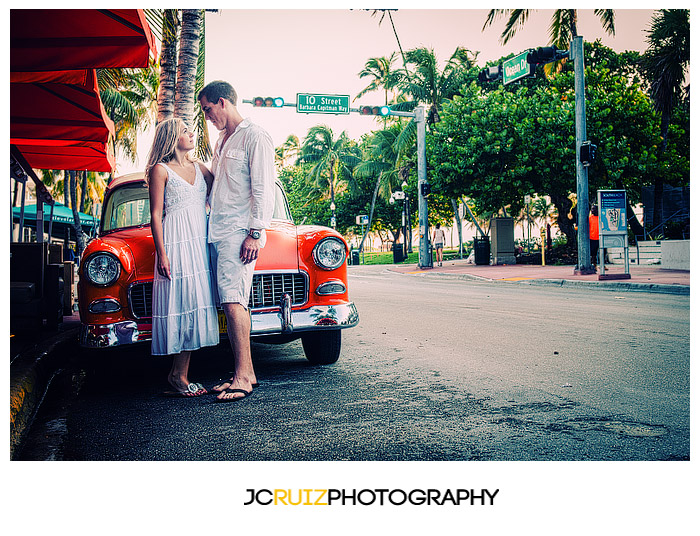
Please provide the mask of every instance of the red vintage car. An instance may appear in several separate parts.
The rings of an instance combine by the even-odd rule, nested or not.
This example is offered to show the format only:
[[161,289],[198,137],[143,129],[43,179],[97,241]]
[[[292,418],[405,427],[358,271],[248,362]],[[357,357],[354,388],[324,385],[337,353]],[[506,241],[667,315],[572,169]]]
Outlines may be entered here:
[[[300,337],[307,360],[315,364],[335,363],[340,355],[342,330],[357,325],[359,318],[355,304],[349,300],[347,284],[347,264],[348,246],[340,234],[330,228],[309,225],[295,226],[281,185],[277,182],[275,208],[272,225],[267,234],[267,243],[257,262],[249,305],[251,313],[251,336],[264,342],[288,342]],[[88,348],[103,348],[151,341],[151,301],[155,254],[150,224],[149,194],[142,172],[115,178],[106,191],[98,237],[89,242],[82,256],[79,272],[78,297],[81,325],[80,344]],[[224,314],[219,310],[219,326],[221,335],[225,338],[226,328]]]

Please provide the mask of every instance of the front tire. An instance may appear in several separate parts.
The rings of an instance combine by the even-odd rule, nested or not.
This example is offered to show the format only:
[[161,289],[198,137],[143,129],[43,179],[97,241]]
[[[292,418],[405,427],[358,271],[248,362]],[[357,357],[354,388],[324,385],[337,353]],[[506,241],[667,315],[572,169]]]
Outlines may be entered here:
[[341,347],[341,330],[326,330],[328,331],[315,332],[302,335],[302,345],[307,359],[311,364],[318,365],[325,365],[335,363],[339,358]]

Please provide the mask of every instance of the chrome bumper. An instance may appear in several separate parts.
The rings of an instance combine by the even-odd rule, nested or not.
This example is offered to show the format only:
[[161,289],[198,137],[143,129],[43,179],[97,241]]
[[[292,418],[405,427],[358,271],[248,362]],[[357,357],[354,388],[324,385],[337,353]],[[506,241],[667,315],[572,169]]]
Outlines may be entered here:
[[[360,320],[355,304],[351,302],[346,304],[327,306],[313,306],[307,309],[294,311],[289,303],[283,300],[278,310],[259,312],[253,311],[251,315],[251,336],[276,335],[282,334],[287,335],[309,331],[350,328],[356,326]],[[80,333],[80,345],[89,348],[105,348],[151,341],[151,330],[140,330],[136,322],[130,321],[125,321],[106,325],[82,325]]]
[[251,336],[283,334],[291,334],[299,332],[349,328],[358,325],[359,317],[355,304],[351,302],[345,304],[328,306],[315,306],[302,310],[291,310],[291,306],[282,302],[279,310],[257,313],[253,311],[251,315]]
[[102,325],[81,325],[80,336],[80,345],[89,348],[104,348],[137,343],[151,340],[151,330],[139,330],[137,323],[132,321],[124,321],[112,324]]

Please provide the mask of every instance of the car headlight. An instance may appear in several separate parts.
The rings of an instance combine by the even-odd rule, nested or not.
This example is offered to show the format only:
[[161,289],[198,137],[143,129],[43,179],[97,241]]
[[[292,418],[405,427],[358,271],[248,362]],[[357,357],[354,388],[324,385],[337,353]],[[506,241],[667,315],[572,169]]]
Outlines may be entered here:
[[85,263],[84,273],[89,281],[93,284],[99,286],[108,286],[114,283],[118,278],[120,274],[120,264],[118,260],[114,255],[107,253],[97,253],[90,257]]
[[347,252],[345,244],[337,237],[326,237],[317,243],[313,250],[313,257],[316,264],[321,268],[327,270],[334,270],[341,266],[345,261]]

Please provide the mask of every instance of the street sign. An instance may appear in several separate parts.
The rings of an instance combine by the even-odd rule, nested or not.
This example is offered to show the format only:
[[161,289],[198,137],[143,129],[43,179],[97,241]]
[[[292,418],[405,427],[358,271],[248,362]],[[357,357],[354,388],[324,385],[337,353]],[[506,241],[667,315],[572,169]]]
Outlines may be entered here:
[[527,58],[529,51],[525,51],[516,56],[503,62],[503,84],[506,85],[525,77],[534,75],[535,73],[536,65],[527,62]]
[[350,109],[349,105],[350,101],[349,95],[304,94],[299,92],[297,95],[297,112],[302,113],[348,114],[350,113]]

